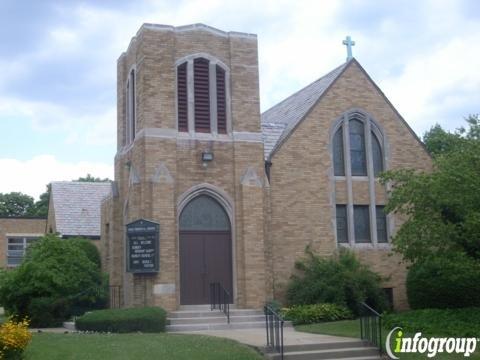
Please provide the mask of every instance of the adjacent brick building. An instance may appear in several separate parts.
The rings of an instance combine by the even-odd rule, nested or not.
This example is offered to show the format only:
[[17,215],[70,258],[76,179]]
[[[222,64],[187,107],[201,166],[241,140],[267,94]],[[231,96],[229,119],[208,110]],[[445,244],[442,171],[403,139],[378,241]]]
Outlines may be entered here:
[[[398,257],[390,257],[389,239],[401,221],[392,215],[384,216],[382,206],[386,200],[386,190],[377,180],[378,173],[387,169],[408,168],[429,169],[430,158],[417,137],[356,60],[352,59],[260,115],[257,40],[256,35],[222,31],[200,24],[181,27],[144,24],[132,40],[128,49],[118,60],[117,151],[115,158],[115,182],[110,196],[103,201],[101,212],[103,266],[110,275],[110,284],[120,292],[120,306],[160,305],[171,311],[182,305],[207,303],[210,282],[220,282],[231,293],[233,302],[239,307],[259,308],[268,300],[282,297],[295,260],[303,256],[307,244],[321,255],[330,256],[340,245],[354,249],[364,261],[386,278],[385,287],[393,290],[394,305],[398,308],[406,307],[404,266]],[[125,226],[140,218],[160,224],[159,271],[153,274],[136,274],[127,271]]]
[[0,268],[12,268],[18,266],[24,257],[26,248],[34,241],[45,234],[46,218],[18,217],[0,217]]

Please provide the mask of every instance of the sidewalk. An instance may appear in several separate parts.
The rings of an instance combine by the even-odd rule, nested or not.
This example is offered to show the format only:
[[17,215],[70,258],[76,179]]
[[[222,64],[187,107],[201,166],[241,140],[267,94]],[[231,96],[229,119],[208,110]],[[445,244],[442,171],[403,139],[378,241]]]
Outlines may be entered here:
[[[258,328],[254,329],[222,330],[210,330],[186,332],[177,332],[184,334],[197,334],[213,336],[226,338],[238,341],[238,342],[257,347],[262,347],[266,345],[266,330],[263,328]],[[287,327],[289,328],[284,328],[284,345],[292,345],[313,344],[326,343],[345,342],[352,341],[352,338],[341,337],[300,332],[297,331],[293,328]]]

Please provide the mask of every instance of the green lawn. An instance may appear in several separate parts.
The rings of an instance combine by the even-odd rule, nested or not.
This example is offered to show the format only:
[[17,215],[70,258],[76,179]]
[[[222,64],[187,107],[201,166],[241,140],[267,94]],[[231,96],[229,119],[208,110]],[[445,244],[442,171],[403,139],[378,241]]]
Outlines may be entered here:
[[231,340],[200,335],[160,334],[85,334],[73,333],[69,334],[35,333],[25,353],[25,360],[93,360],[97,359],[102,360],[160,359],[179,360],[203,359],[214,360],[258,360],[263,359],[261,355],[251,348]]
[[[360,327],[359,320],[346,320],[344,321],[330,322],[306,325],[299,325],[295,326],[296,330],[304,332],[329,335],[342,336],[356,338],[360,338]],[[480,341],[477,345],[477,348],[474,354],[467,358],[462,355],[442,354],[437,354],[434,359],[463,359],[480,360]],[[429,359],[426,354],[402,354],[398,357],[402,360],[410,360]],[[384,345],[386,336],[391,329],[384,328],[382,335],[382,342]],[[408,333],[404,336],[413,336],[413,333]],[[439,337],[443,334],[434,334]],[[391,348],[393,348],[393,340],[392,344]]]

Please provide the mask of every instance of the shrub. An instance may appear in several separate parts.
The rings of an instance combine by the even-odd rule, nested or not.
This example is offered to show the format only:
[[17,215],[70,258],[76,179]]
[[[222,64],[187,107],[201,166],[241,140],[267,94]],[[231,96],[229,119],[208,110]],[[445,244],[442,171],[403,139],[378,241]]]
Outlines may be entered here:
[[282,313],[286,320],[291,320],[295,325],[306,324],[350,319],[354,316],[351,311],[345,307],[340,305],[324,303],[326,304],[302,305],[294,306],[290,308],[283,309]]
[[307,247],[305,260],[295,262],[295,266],[299,273],[292,276],[287,289],[287,300],[290,305],[300,305],[324,303],[331,303],[346,306],[353,314],[357,315],[359,311],[359,302],[365,302],[381,313],[386,307],[386,301],[384,293],[380,286],[382,277],[370,270],[367,266],[360,263],[353,253],[345,249],[340,249],[339,253],[330,258],[324,258],[316,255]]
[[[107,295],[104,279],[97,265],[92,262],[82,250],[71,241],[63,240],[54,235],[47,235],[28,248],[25,259],[18,268],[1,274],[0,281],[0,301],[8,313],[18,316],[32,318],[32,326],[51,326],[68,318],[75,306],[91,307],[95,306],[100,302],[106,303]],[[47,311],[50,312],[51,317],[43,313]]]
[[156,307],[146,307],[142,308],[114,309],[92,311],[76,319],[76,326],[77,330],[84,331],[111,332],[119,333],[136,332],[161,332],[165,331],[166,321],[166,312],[162,308]]
[[477,337],[480,333],[480,308],[464,308],[462,309],[432,309],[414,310],[396,314],[388,314],[384,316],[383,323],[385,328],[392,329],[398,326],[403,328],[404,332],[410,333],[421,332],[429,336],[466,337]]
[[416,263],[409,269],[407,277],[407,293],[409,302],[412,309],[435,308],[449,308],[480,307],[480,263],[465,255],[451,253],[449,257],[443,256],[435,256]]
[[49,297],[40,297],[31,299],[26,312],[31,315],[31,324],[35,327],[53,327],[60,326],[65,318],[66,319],[69,313],[69,303],[64,299],[57,299]]
[[100,253],[98,249],[91,241],[84,238],[79,237],[75,238],[72,238],[67,240],[71,241],[77,246],[84,251],[88,258],[100,268],[101,266],[101,257]]
[[15,360],[22,359],[23,350],[24,351],[30,341],[32,336],[28,329],[29,323],[25,318],[23,321],[15,321],[10,319],[1,325],[0,326],[0,359]]

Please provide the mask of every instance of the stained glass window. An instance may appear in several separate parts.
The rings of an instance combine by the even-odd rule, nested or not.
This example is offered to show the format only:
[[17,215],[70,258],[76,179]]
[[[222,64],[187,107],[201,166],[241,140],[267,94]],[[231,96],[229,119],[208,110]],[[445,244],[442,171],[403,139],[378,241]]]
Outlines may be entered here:
[[215,231],[223,231],[230,230],[230,222],[228,216],[222,206],[217,201],[210,197],[205,195],[201,195],[193,199],[183,210],[180,217],[180,230]]
[[387,243],[388,241],[387,232],[387,228],[386,215],[384,211],[384,206],[376,206],[376,213],[377,235],[377,241],[380,243]]
[[379,140],[378,139],[374,133],[372,132],[371,138],[372,142],[372,155],[373,159],[374,175],[376,178],[383,170],[383,165],[382,152]]
[[355,240],[356,243],[367,243],[371,242],[370,231],[370,223],[369,210],[369,206],[363,205],[354,205],[354,218]]
[[336,208],[336,219],[337,235],[337,239],[338,243],[348,243],[348,237],[347,216],[346,205],[337,205]]
[[333,142],[333,148],[334,170],[334,176],[345,176],[344,160],[343,137],[343,131],[341,126],[334,135]]
[[351,166],[352,176],[367,176],[366,162],[365,141],[364,130],[364,126],[363,122],[354,119],[350,121],[349,126],[350,146],[351,162]]

